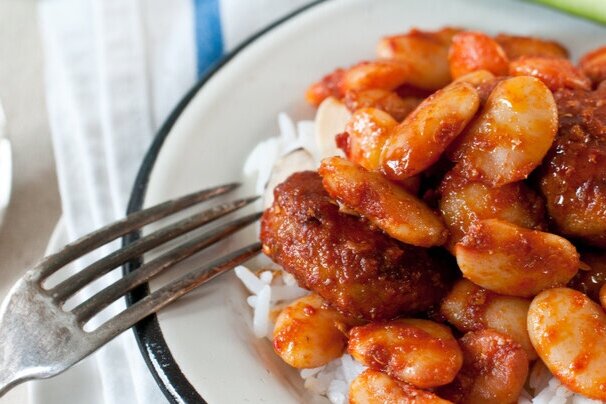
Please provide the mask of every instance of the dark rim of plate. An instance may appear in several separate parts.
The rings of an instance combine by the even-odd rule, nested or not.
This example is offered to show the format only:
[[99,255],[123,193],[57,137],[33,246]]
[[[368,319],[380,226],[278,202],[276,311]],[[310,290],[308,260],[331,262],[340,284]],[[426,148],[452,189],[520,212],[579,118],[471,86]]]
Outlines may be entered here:
[[[142,320],[133,327],[134,334],[144,359],[156,382],[168,400],[173,403],[207,403],[191,384],[183,373],[173,357],[163,336],[156,314]],[[232,51],[220,59],[187,93],[176,106],[165,121],[154,138],[150,147],[145,155],[134,183],[127,209],[128,214],[141,210],[144,202],[148,185],[152,171],[160,151],[173,126],[187,106],[201,88],[227,63],[252,43],[270,31],[303,12],[327,0],[317,0],[300,8],[280,19],[253,35]],[[142,299],[150,293],[149,286],[145,284],[126,295],[127,305],[131,305]],[[139,268],[142,264],[142,260],[133,260],[123,266],[123,272],[127,274]],[[123,245],[127,245],[140,238],[140,233],[134,233],[124,237],[122,241]]]

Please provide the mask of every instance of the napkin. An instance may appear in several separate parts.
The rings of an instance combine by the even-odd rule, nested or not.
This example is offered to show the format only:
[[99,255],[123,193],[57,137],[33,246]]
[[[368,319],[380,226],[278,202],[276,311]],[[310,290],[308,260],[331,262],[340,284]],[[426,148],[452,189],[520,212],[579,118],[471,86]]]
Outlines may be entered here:
[[[68,238],[72,240],[123,216],[137,170],[156,131],[179,100],[204,72],[225,53],[236,46],[247,37],[278,18],[311,1],[309,0],[46,0],[39,3],[39,22],[45,57],[46,99],[62,204],[63,220]],[[88,384],[91,393],[69,401],[93,403],[157,403],[166,401],[147,369],[131,331],[127,331],[78,365],[79,373],[71,372],[58,376],[63,390]],[[119,268],[86,290],[78,298],[83,299],[122,275]],[[82,266],[117,247],[115,242],[76,265]],[[120,301],[110,307],[104,319],[124,308],[124,301]]]

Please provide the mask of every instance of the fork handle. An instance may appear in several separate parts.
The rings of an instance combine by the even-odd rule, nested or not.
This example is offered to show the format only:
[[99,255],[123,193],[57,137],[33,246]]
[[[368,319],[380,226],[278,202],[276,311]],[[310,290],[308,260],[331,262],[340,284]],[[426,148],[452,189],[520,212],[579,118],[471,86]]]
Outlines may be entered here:
[[18,384],[27,379],[19,376],[20,370],[22,371],[21,363],[18,358],[13,357],[14,347],[13,340],[7,336],[15,325],[12,321],[6,319],[6,311],[11,312],[10,302],[8,297],[0,306],[0,329],[3,333],[0,333],[0,398],[11,389]]
[[17,385],[23,382],[28,379],[17,377],[12,370],[10,366],[6,366],[1,368],[0,373],[0,398],[4,395],[10,390]]
[[31,310],[22,303],[32,292],[28,282],[22,278],[16,283],[0,306],[0,398],[16,385],[32,379],[48,377],[48,367],[42,364],[32,365],[32,357],[35,357],[40,345],[31,345],[31,341],[41,341],[44,337],[39,331],[40,318],[48,316],[48,312],[44,310]]

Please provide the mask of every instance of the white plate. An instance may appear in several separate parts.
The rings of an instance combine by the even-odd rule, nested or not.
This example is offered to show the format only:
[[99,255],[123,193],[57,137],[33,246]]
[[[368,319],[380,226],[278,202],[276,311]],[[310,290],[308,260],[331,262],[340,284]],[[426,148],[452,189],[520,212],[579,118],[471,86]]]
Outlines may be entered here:
[[[491,34],[506,32],[554,38],[568,46],[573,58],[605,42],[606,31],[603,27],[547,9],[519,1],[487,0],[412,1],[392,0],[327,1],[306,10],[268,32],[240,51],[211,77],[195,94],[186,107],[178,109],[175,122],[164,142],[158,141],[149,153],[133,197],[135,201],[144,197],[146,206],[212,185],[240,179],[244,159],[257,142],[277,132],[276,115],[283,110],[296,119],[311,118],[314,112],[304,103],[303,94],[308,84],[335,68],[373,57],[375,44],[382,35],[406,31],[413,27],[434,29],[449,25],[478,29]],[[268,341],[255,339],[250,328],[251,311],[245,302],[246,292],[230,273],[161,312],[157,317],[162,336],[154,332],[151,324],[139,328],[139,336],[147,345],[144,350],[159,382],[170,397],[194,400],[200,398],[190,387],[211,403],[269,402],[290,403],[305,401],[304,390],[296,372],[286,366],[274,355]],[[200,258],[181,266],[178,272],[203,262]],[[254,239],[255,233],[249,232],[240,237]],[[146,191],[146,175],[151,173]]]

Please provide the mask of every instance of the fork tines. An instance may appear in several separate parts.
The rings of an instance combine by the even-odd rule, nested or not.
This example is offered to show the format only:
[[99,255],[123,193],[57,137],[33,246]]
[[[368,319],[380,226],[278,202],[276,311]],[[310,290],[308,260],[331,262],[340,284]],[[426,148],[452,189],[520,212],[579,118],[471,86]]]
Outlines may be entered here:
[[92,264],[51,288],[45,288],[43,283],[59,269],[99,247],[125,235],[132,235],[143,227],[194,205],[228,193],[236,188],[239,184],[227,184],[192,194],[131,214],[126,218],[81,238],[65,247],[61,252],[48,256],[16,282],[0,307],[0,396],[17,384],[30,379],[51,377],[67,369],[140,320],[206,282],[255,256],[261,249],[260,243],[256,242],[203,265],[137,301],[92,330],[85,329],[85,325],[105,308],[132,290],[166,269],[240,230],[259,219],[260,213],[249,214],[194,235],[161,253],[70,310],[65,305],[66,301],[84,287],[113,269],[139,258],[145,253],[161,245],[217,220],[254,202],[258,198],[245,198],[217,205],[166,226],[130,243]]
[[[249,197],[217,205],[161,228],[111,253],[105,257],[89,265],[47,291],[56,304],[61,306],[71,297],[87,285],[116,268],[167,242],[217,220],[254,202],[259,197]],[[70,244],[63,250],[46,258],[30,271],[29,278],[40,284],[61,268],[95,249],[116,239],[139,230],[145,225],[150,224],[192,206],[225,194],[237,188],[240,184],[233,183],[215,187],[198,192],[139,211],[115,223],[98,230]],[[95,315],[119,298],[168,268],[234,233],[259,219],[261,213],[253,213],[221,225],[189,240],[148,262],[86,300],[72,310],[77,322],[83,325]],[[232,267],[259,253],[260,247],[255,243],[239,251],[235,256],[231,254],[226,262],[224,257],[205,267],[197,277],[201,279],[209,278],[205,272],[221,269],[226,271],[233,261]],[[176,290],[174,297],[167,297],[164,292],[161,299],[156,293],[151,306],[148,302],[143,310],[147,315],[180,295]]]

